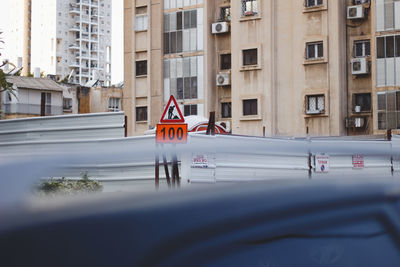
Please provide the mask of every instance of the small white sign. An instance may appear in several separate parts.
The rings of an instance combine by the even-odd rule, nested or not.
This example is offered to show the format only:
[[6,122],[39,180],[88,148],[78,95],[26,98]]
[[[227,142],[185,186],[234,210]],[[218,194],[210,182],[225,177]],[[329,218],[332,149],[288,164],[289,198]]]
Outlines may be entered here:
[[352,156],[352,161],[354,170],[355,169],[363,169],[365,165],[364,164],[364,156],[360,154],[356,154]]
[[329,155],[323,154],[319,154],[315,155],[315,172],[320,173],[328,173],[329,171]]
[[192,163],[191,167],[194,168],[208,168],[208,159],[206,155],[201,155],[202,154],[198,155],[194,155],[192,158]]

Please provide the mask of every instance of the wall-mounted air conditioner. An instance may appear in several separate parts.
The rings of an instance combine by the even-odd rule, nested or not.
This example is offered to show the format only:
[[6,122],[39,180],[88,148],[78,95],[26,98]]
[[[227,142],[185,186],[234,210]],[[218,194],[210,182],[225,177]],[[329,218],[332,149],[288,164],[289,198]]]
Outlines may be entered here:
[[364,122],[365,122],[364,118],[356,117],[358,118],[354,118],[354,127],[359,128],[365,127],[364,126]]
[[354,111],[356,113],[360,113],[361,111],[361,106],[357,106],[359,105],[355,106]]
[[229,26],[228,22],[216,22],[218,23],[213,23],[212,26],[212,33],[215,34],[225,33],[229,32]]
[[220,121],[219,124],[224,127],[227,132],[230,132],[231,130],[231,122],[229,121]]
[[369,66],[368,62],[366,58],[355,58],[351,59],[351,67],[352,73],[353,75],[368,74],[369,72]]
[[364,7],[361,5],[357,5],[353,6],[349,6],[347,9],[347,19],[360,19],[364,18]]
[[228,73],[219,73],[218,75],[217,73],[216,80],[216,85],[219,86],[227,86],[231,84],[230,78],[230,74]]
[[360,128],[364,127],[365,123],[365,118],[359,117],[355,117],[357,118],[346,118],[345,124],[346,122],[346,128],[351,128],[355,127],[356,128]]

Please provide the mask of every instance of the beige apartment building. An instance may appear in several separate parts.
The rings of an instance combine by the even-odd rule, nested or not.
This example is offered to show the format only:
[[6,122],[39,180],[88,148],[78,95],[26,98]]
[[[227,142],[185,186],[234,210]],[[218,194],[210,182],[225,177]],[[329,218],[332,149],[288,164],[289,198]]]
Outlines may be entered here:
[[225,122],[234,134],[265,136],[294,136],[317,135],[329,136],[382,134],[388,129],[400,129],[400,0],[394,0],[172,0],[124,0],[125,38],[124,42],[125,74],[123,107],[128,117],[128,131],[130,135],[140,135],[157,124],[171,93],[175,96],[185,115],[199,115],[208,117],[209,112],[215,111],[217,121]]

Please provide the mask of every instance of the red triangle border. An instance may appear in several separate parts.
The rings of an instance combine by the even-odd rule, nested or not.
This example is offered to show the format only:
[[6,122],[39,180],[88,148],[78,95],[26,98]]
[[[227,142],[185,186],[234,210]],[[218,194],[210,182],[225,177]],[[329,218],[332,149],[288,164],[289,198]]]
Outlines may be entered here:
[[[162,123],[170,123],[185,122],[184,119],[184,118],[178,105],[173,95],[171,95],[167,105],[166,104],[166,108],[165,108],[161,118],[160,121]],[[165,116],[171,103],[171,101],[173,101],[180,117],[182,119],[172,119],[168,120],[168,119],[165,120],[163,119]]]

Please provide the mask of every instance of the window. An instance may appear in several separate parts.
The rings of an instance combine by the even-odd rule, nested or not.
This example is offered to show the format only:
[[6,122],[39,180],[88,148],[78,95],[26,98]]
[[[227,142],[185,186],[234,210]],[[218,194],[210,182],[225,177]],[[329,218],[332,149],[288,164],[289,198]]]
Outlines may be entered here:
[[360,41],[355,41],[354,44],[354,57],[365,57],[370,56],[370,41],[368,40],[364,40]]
[[136,15],[140,15],[147,14],[147,6],[144,6],[140,7],[136,7]]
[[258,0],[242,0],[241,5],[242,16],[250,16],[258,14]]
[[360,106],[361,110],[359,111],[363,112],[370,111],[371,109],[371,94],[369,93],[362,93],[358,94],[354,94],[354,107],[356,106]]
[[202,79],[203,75],[203,68],[200,67],[203,65],[203,59],[202,55],[197,57],[185,57],[181,58],[165,59],[163,68],[164,80],[164,89],[165,95],[174,95],[177,99],[181,100],[186,99],[197,99],[199,95],[199,92],[204,86],[200,79]]
[[226,102],[228,103],[222,103],[221,105],[222,109],[221,112],[222,118],[231,118],[231,102]]
[[223,54],[221,55],[220,56],[220,61],[221,59],[220,64],[221,64],[220,67],[221,70],[227,70],[231,69],[231,54]]
[[399,16],[400,18],[400,1],[398,0],[376,0],[376,30],[378,31],[382,31],[396,29],[400,29]]
[[376,30],[378,31],[382,31],[396,29],[400,29],[400,0],[376,0]]
[[51,115],[51,93],[47,93],[43,92],[41,94],[41,110],[40,112],[41,116],[50,115]]
[[163,0],[164,4],[163,6],[164,10],[168,9],[172,9],[186,7],[195,5],[197,1],[197,4],[202,4],[203,2],[203,0],[191,0],[193,1],[187,0]]
[[63,101],[63,109],[71,109],[72,107],[72,99],[70,98],[64,98]]
[[324,102],[324,95],[310,95],[306,96],[306,98],[307,103],[306,104],[306,114],[317,114],[324,113],[324,107],[325,109]]
[[220,10],[220,16],[219,21],[231,21],[231,8],[229,7],[221,7]]
[[306,58],[307,60],[314,59],[319,59],[323,58],[323,42],[314,42],[312,43],[307,43],[306,46]]
[[148,29],[148,16],[146,15],[135,16],[135,31],[144,31]]
[[243,64],[244,66],[253,65],[257,65],[258,61],[258,53],[257,49],[246,49],[248,50],[243,50]]
[[164,54],[169,54],[180,53],[185,52],[196,51],[200,50],[202,46],[202,38],[198,35],[198,31],[201,31],[202,25],[198,25],[197,18],[197,10],[189,10],[185,11],[181,11],[173,13],[164,14],[164,34],[163,38],[164,46]]
[[136,121],[147,121],[147,107],[136,107]]
[[118,98],[110,97],[109,99],[109,103],[108,107],[109,111],[120,111],[120,98]]
[[257,108],[257,104],[258,100],[256,99],[245,99],[247,100],[243,100],[243,115],[246,116],[257,115],[258,113]]
[[384,130],[389,129],[400,129],[400,91],[393,91],[391,92],[383,92],[377,93],[378,103],[377,102],[378,114],[378,129]]
[[310,7],[321,6],[323,3],[323,1],[321,0],[306,0],[306,7]]
[[184,105],[184,116],[197,115],[198,110],[197,109],[197,105]]
[[147,74],[147,60],[142,60],[144,61],[136,61],[136,76],[148,75]]
[[376,76],[377,86],[400,86],[400,73],[398,70],[398,61],[400,57],[400,35],[389,35],[385,36],[377,37],[377,45]]

